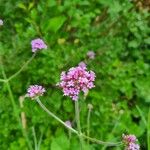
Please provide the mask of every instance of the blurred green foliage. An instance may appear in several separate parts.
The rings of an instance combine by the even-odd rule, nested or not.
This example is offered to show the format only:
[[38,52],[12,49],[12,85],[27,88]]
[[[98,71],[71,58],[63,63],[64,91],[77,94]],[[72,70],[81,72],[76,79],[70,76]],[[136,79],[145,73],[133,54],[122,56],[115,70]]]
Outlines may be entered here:
[[[87,114],[87,104],[92,104],[94,108],[91,115],[91,136],[106,141],[120,141],[122,133],[129,133],[134,134],[138,137],[141,149],[146,150],[148,145],[146,141],[148,112],[150,101],[150,34],[149,22],[150,13],[144,8],[139,10],[132,1],[126,0],[63,0],[21,0],[14,0],[8,1],[4,0],[0,0],[0,18],[4,20],[4,25],[0,27],[0,55],[2,59],[6,74],[9,77],[17,71],[32,55],[30,43],[32,39],[40,37],[46,41],[49,49],[40,51],[26,69],[24,69],[20,75],[10,81],[11,89],[19,112],[24,111],[27,118],[27,131],[30,141],[33,144],[32,128],[34,125],[38,140],[42,134],[41,150],[75,150],[79,149],[79,145],[78,138],[72,134],[70,139],[66,129],[56,121],[48,116],[35,102],[28,99],[24,100],[24,106],[21,110],[19,103],[19,97],[25,94],[27,89],[30,84],[40,84],[47,88],[47,92],[42,99],[43,103],[52,111],[64,120],[74,120],[74,104],[69,98],[63,97],[63,93],[55,85],[59,80],[61,72],[77,65],[82,61],[86,61],[88,69],[93,70],[96,74],[96,87],[90,91],[85,101],[82,96],[80,100],[81,106],[81,119],[82,129],[85,134],[87,126],[86,122]],[[13,107],[5,83],[0,82],[0,150],[28,150],[27,145],[16,118],[13,112]],[[90,150],[113,150],[121,150],[121,147],[107,147],[91,143]],[[95,60],[89,60],[86,55],[89,50],[93,50],[96,54]],[[0,77],[3,78],[1,71]]]

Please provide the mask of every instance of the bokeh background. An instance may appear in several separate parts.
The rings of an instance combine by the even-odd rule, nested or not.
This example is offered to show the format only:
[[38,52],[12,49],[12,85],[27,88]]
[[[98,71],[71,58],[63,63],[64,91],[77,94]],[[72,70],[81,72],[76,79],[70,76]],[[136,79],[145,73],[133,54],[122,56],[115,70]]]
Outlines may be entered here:
[[[47,43],[49,49],[38,52],[36,56],[28,66],[19,75],[8,82],[8,84],[0,82],[0,150],[28,150],[31,144],[34,150],[34,142],[33,129],[34,127],[38,142],[42,141],[40,145],[41,150],[75,150],[79,149],[79,144],[77,136],[73,134],[70,137],[67,130],[59,123],[49,116],[40,108],[36,102],[26,98],[21,109],[20,101],[26,93],[28,86],[32,84],[41,84],[46,88],[47,92],[41,99],[48,109],[55,113],[64,121],[69,120],[73,121],[73,127],[77,127],[74,123],[74,103],[70,98],[64,97],[62,91],[55,84],[59,82],[61,72],[79,64],[82,60],[87,64],[87,68],[94,71],[96,74],[95,88],[90,91],[84,101],[82,93],[80,97],[81,113],[81,123],[83,132],[86,133],[87,124],[86,122],[88,110],[87,104],[92,104],[93,108],[91,115],[91,136],[106,141],[111,141],[115,142],[120,141],[123,133],[128,133],[135,134],[139,140],[142,150],[148,150],[148,143],[150,144],[148,133],[150,130],[150,119],[148,119],[148,113],[150,105],[150,29],[150,12],[149,14],[150,2],[146,0],[54,0],[0,0],[0,17],[4,22],[3,26],[0,26],[0,55],[2,68],[0,70],[0,78],[4,79],[4,72],[8,78],[20,69],[23,64],[32,56],[31,45],[31,40],[40,37]],[[92,150],[120,150],[124,148],[120,147],[109,147],[91,143],[91,146],[86,148]],[[24,112],[26,124],[25,128],[28,138],[28,143],[21,129],[22,123],[20,125],[18,121],[22,111]],[[95,59],[90,59],[86,56],[88,51],[95,51]]]

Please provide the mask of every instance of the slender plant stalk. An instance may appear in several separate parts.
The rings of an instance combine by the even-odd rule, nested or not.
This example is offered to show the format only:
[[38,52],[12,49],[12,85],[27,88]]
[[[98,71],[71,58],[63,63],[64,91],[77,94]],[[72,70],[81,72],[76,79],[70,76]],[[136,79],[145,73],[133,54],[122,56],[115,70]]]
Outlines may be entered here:
[[38,150],[38,146],[37,139],[34,127],[32,127],[32,132],[34,139],[35,150]]
[[65,126],[65,127],[69,129],[73,132],[77,134],[78,132],[74,129],[71,127],[67,126],[65,122],[64,122],[54,114],[45,107],[41,102],[39,98],[36,98],[36,100],[43,110],[47,112],[48,114],[54,118],[59,122]]
[[0,82],[7,82],[14,78],[18,75],[23,71],[25,67],[27,67],[30,62],[32,61],[36,54],[35,52],[30,59],[23,64],[23,65],[18,71],[8,78],[2,79],[0,79]]
[[[87,134],[88,138],[90,135],[90,119],[91,113],[91,109],[88,109],[87,124]],[[89,139],[87,141],[89,145]]]
[[[13,94],[10,86],[9,82],[6,82],[6,85],[10,98],[13,108],[14,113],[17,120],[19,124],[20,129],[21,128],[23,136],[24,136],[27,142],[29,149],[32,150],[32,147],[29,140],[26,132],[23,128],[21,124],[21,120],[20,119],[19,114],[16,103],[15,102]],[[3,66],[2,62],[0,62],[0,66],[1,66],[2,73],[4,80],[8,81],[7,80],[7,77]]]
[[40,138],[38,144],[38,150],[40,150],[40,148],[43,136],[43,133],[41,133]]
[[[9,82],[6,82],[6,86],[10,97],[11,102],[13,107],[14,113],[18,121],[20,122],[20,119],[18,115],[17,108],[13,95],[11,90]],[[7,79],[5,72],[5,71],[2,64],[1,63],[1,68],[3,77],[6,81]]]
[[[120,117],[118,117],[116,122],[115,122],[114,126],[109,134],[112,134],[116,129],[118,125],[121,118],[121,115],[118,116]],[[108,145],[104,145],[104,148],[103,146],[102,150],[106,150],[107,146]],[[108,141],[110,139],[109,137]]]
[[78,100],[76,101],[75,102],[75,117],[77,125],[78,133],[81,146],[81,150],[82,150],[84,145],[82,136],[80,135],[82,135],[80,121],[80,115],[79,104]]
[[0,79],[0,82],[5,82],[5,80],[4,79]]
[[150,150],[150,109],[149,107],[148,117],[147,130],[147,138],[148,150]]
[[31,58],[27,61],[25,63],[16,73],[9,77],[6,81],[9,81],[14,78],[18,75],[23,71],[25,67],[27,67],[30,62],[32,61],[36,54],[37,53],[34,53]]
[[101,144],[101,145],[114,146],[119,146],[123,144],[122,142],[112,143],[114,142],[106,142],[99,140],[95,138],[92,138],[82,134],[82,137],[89,140],[90,141],[94,143]]
[[[65,122],[64,122],[58,117],[46,108],[42,103],[39,98],[36,98],[36,100],[41,108],[46,112],[52,117],[62,124],[64,126],[69,130],[78,135],[79,137],[79,135],[78,131],[77,131],[71,127],[67,126]],[[110,146],[118,146],[122,145],[122,142],[115,143],[109,142],[104,142],[100,140],[93,138],[87,136],[81,133],[80,136],[81,136],[86,139],[87,139],[92,142],[99,144]]]

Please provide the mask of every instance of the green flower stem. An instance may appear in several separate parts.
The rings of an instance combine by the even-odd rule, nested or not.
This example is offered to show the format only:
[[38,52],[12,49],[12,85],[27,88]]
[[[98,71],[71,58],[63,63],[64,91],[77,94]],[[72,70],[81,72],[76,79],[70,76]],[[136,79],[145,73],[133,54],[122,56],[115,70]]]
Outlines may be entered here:
[[0,82],[7,82],[3,79],[0,79]]
[[82,134],[82,137],[89,140],[90,141],[94,143],[101,144],[101,145],[114,146],[119,146],[123,144],[122,142],[112,143],[114,142],[106,142],[99,140],[95,138],[92,138]]
[[[113,134],[113,133],[117,128],[118,125],[121,118],[121,114],[120,114],[115,122],[114,126],[109,134]],[[101,149],[103,150],[106,150],[107,149],[107,145],[103,145],[105,146]],[[109,137],[108,141],[110,139]]]
[[25,67],[27,67],[30,62],[32,61],[36,54],[37,53],[34,53],[31,58],[27,61],[25,63],[20,69],[21,70],[19,70],[14,74],[7,79],[6,81],[9,81],[14,78],[18,75],[23,71]]
[[35,52],[30,59],[23,64],[23,65],[18,71],[8,78],[2,79],[0,79],[0,82],[7,82],[14,78],[18,75],[23,71],[25,67],[27,67],[30,62],[32,61],[36,54]]
[[[24,136],[27,142],[29,149],[32,150],[32,147],[29,140],[26,132],[23,128],[21,124],[21,120],[20,119],[19,114],[16,103],[15,102],[13,94],[10,86],[9,82],[6,82],[6,85],[10,98],[13,108],[15,116],[16,117],[19,124],[20,129],[21,128],[23,136]],[[1,66],[2,73],[4,80],[8,81],[7,80],[7,76],[6,76],[4,68],[2,62],[0,62],[0,66]]]
[[75,117],[77,125],[78,133],[81,146],[81,149],[83,149],[84,144],[83,143],[83,139],[81,135],[82,135],[80,121],[80,115],[79,104],[78,100],[76,101],[75,102]]
[[[16,114],[18,114],[17,109],[13,95],[11,90],[9,82],[6,82],[6,86],[9,93],[9,94],[13,108],[14,108],[14,113],[17,118],[18,122],[20,120],[18,115]],[[7,79],[7,78],[2,64],[1,63],[1,68],[3,77],[6,81]]]
[[38,150],[38,146],[37,139],[34,127],[32,127],[32,132],[34,139],[35,150]]
[[36,100],[41,108],[46,112],[52,117],[62,124],[63,125],[68,129],[79,136],[82,136],[83,138],[87,139],[92,142],[99,144],[110,146],[118,146],[122,145],[122,142],[115,143],[109,142],[104,142],[100,140],[93,138],[87,136],[81,133],[80,135],[79,135],[78,131],[77,131],[71,127],[67,126],[65,122],[64,122],[54,114],[45,107],[42,103],[39,98],[36,98]]
[[[88,109],[87,124],[87,134],[88,138],[90,135],[90,119],[91,113],[91,109]],[[89,139],[87,141],[89,145]]]
[[149,107],[148,117],[147,130],[147,138],[148,150],[150,150],[150,109]]
[[72,132],[77,134],[78,132],[74,129],[71,127],[67,126],[65,122],[64,122],[54,114],[45,107],[41,102],[39,98],[36,98],[36,100],[43,110],[47,112],[48,114],[54,118],[59,122],[65,126],[67,128],[72,131]]

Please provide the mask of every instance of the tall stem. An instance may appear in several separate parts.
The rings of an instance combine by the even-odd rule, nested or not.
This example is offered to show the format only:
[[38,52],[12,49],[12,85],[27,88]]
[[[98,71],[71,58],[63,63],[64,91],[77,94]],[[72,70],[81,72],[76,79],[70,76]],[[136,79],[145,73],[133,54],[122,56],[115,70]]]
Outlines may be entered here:
[[147,138],[148,150],[150,150],[150,107],[149,109],[148,116],[147,129]]
[[63,125],[68,129],[79,136],[82,136],[82,138],[88,139],[92,142],[99,144],[110,146],[117,146],[122,145],[122,142],[114,143],[110,142],[106,142],[93,138],[87,136],[81,133],[82,134],[78,134],[80,133],[71,127],[67,126],[65,122],[64,122],[58,117],[46,108],[42,103],[39,98],[36,98],[36,100],[41,108],[46,112],[52,117],[62,124]]
[[30,62],[32,61],[36,54],[35,52],[30,59],[24,63],[22,67],[15,73],[8,78],[2,79],[0,79],[0,82],[7,82],[14,78],[18,75],[23,71],[25,67],[27,67]]
[[64,122],[54,114],[45,107],[41,102],[39,98],[36,98],[36,100],[43,110],[47,112],[48,114],[54,118],[59,122],[65,126],[67,128],[73,132],[77,134],[77,131],[75,130],[71,127],[67,126],[68,125]]
[[23,71],[25,67],[27,67],[30,62],[32,61],[36,54],[35,52],[30,59],[26,62],[25,63],[16,73],[9,77],[6,81],[9,81],[14,78]]
[[[6,82],[6,86],[10,97],[11,102],[13,107],[14,113],[18,121],[20,122],[20,118],[19,118],[16,104],[11,90],[9,82]],[[5,81],[6,79],[7,81],[7,75],[6,77],[5,71],[2,64],[1,65],[2,74]]]
[[[87,135],[89,138],[90,135],[90,119],[91,113],[91,109],[88,110],[87,123]],[[89,145],[89,139],[87,141]]]
[[81,149],[83,149],[83,145],[84,147],[83,142],[83,141],[81,129],[80,120],[80,115],[79,104],[78,100],[76,101],[75,102],[75,115],[77,126],[78,131],[79,135],[80,145],[81,143]]
[[32,127],[32,132],[34,139],[35,150],[38,150],[38,146],[37,139],[34,127]]
[[21,124],[21,120],[20,119],[19,114],[16,103],[15,102],[13,94],[10,86],[9,82],[8,80],[7,82],[7,78],[2,62],[0,62],[0,67],[1,65],[2,74],[5,81],[6,79],[7,83],[6,81],[6,86],[9,94],[13,109],[15,116],[19,124],[20,129],[21,128],[23,136],[24,136],[27,142],[29,149],[32,150],[32,147],[29,140],[26,132],[23,128]]

